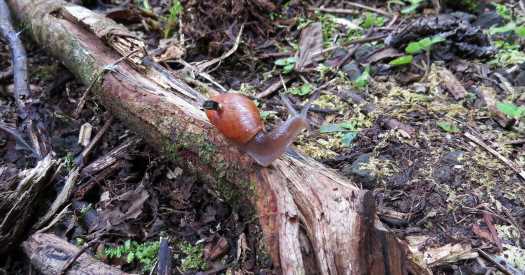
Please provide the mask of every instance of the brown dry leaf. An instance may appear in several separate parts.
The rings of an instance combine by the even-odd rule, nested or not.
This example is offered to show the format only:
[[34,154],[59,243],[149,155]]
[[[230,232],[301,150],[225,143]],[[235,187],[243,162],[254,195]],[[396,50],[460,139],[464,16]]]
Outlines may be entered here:
[[383,59],[392,58],[403,56],[404,54],[398,50],[394,48],[384,48],[380,50],[375,52],[368,56],[365,60],[368,63],[374,63],[383,60]]
[[99,219],[99,223],[96,229],[117,229],[119,228],[125,231],[127,229],[119,227],[126,221],[138,218],[143,211],[144,202],[149,198],[149,194],[141,183],[135,190],[131,190],[120,195],[110,200],[110,202],[108,206],[100,212]]
[[229,249],[229,244],[228,242],[225,238],[221,236],[216,242],[210,243],[205,247],[204,251],[204,255],[206,259],[210,260],[214,260],[227,253]]
[[322,25],[319,21],[310,25],[302,30],[299,45],[299,49],[298,58],[295,67],[296,71],[303,71],[307,66],[311,65],[320,60],[320,53],[323,49]]
[[488,228],[491,235],[492,241],[498,248],[498,251],[502,251],[502,243],[500,238],[499,237],[496,229],[493,222],[493,216],[490,214],[486,212],[484,212],[483,215],[484,220]]
[[441,68],[438,72],[442,82],[442,84],[447,91],[457,100],[464,98],[467,92],[466,90],[460,81],[456,78],[454,74],[447,69],[445,68]]
[[493,118],[498,124],[504,128],[508,128],[516,123],[516,120],[508,118],[507,116],[496,107],[496,92],[493,88],[489,87],[482,86],[479,90],[479,94],[487,106],[488,110],[490,111]]
[[162,54],[154,59],[157,62],[164,62],[170,60],[174,60],[182,58],[185,54],[185,48],[181,46],[177,39],[169,38],[171,39],[164,39],[160,40],[159,45],[159,49],[163,49]]

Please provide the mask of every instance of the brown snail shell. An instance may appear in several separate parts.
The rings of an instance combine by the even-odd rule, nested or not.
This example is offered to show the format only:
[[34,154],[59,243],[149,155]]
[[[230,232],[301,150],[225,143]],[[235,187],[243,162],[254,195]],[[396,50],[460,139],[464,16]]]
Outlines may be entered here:
[[259,132],[263,130],[264,126],[258,108],[252,100],[245,96],[238,94],[228,93],[226,94],[219,94],[211,99],[219,104],[218,110],[206,110],[206,114],[210,122],[227,138],[239,144],[244,144],[248,142]]

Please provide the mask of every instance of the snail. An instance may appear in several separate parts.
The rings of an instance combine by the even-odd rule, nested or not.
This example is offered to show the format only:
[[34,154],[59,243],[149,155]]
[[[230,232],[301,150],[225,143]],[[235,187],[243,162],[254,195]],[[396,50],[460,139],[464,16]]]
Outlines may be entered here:
[[202,106],[210,122],[229,140],[238,146],[241,150],[245,152],[260,165],[266,167],[283,154],[289,146],[303,130],[309,128],[309,123],[306,117],[310,104],[306,104],[300,112],[296,111],[287,97],[281,94],[281,98],[291,115],[288,119],[275,128],[270,132],[264,132],[264,124],[261,118],[259,111],[254,102],[247,97],[240,94],[230,93],[216,95],[210,100],[205,101]]

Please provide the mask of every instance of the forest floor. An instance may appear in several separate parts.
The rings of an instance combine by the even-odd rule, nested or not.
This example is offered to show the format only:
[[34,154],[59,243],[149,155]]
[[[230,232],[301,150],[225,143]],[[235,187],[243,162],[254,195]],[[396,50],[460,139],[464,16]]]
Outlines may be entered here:
[[[241,1],[189,0],[87,1],[77,3],[107,16],[124,25],[146,41],[150,52],[158,62],[175,72],[187,72],[188,63],[203,70],[194,74],[195,79],[219,91],[235,91],[252,97],[256,102],[269,129],[288,115],[277,93],[286,93],[298,108],[310,100],[314,103],[309,114],[313,127],[294,143],[298,149],[339,172],[363,188],[373,191],[381,221],[425,258],[424,265],[437,274],[525,274],[525,70],[525,6],[522,1],[442,1],[439,7],[432,1],[363,1],[361,8],[348,1],[285,1],[251,0]],[[81,126],[92,128],[93,135],[101,131],[105,123],[111,121],[101,139],[84,160],[87,167],[120,146],[122,151],[112,166],[82,172],[66,215],[52,227],[51,232],[80,246],[94,238],[94,232],[106,232],[88,252],[128,272],[149,273],[156,260],[160,236],[168,237],[173,248],[174,274],[272,274],[272,261],[265,252],[259,225],[251,212],[218,194],[153,150],[103,108],[94,98],[89,97],[77,119],[75,111],[86,89],[61,65],[28,39],[24,38],[30,64],[31,86],[57,158],[62,160],[65,168],[46,192],[51,204],[84,147],[78,143]],[[14,135],[0,130],[0,193],[13,188],[22,170],[34,167],[37,159],[18,145]],[[10,77],[0,77],[0,121],[13,126],[18,119]],[[0,267],[10,274],[27,274],[31,268],[22,251],[17,250],[0,260]],[[0,39],[0,72],[10,67],[10,55],[7,45]],[[218,58],[219,62],[207,67],[201,62]],[[42,215],[48,207],[44,205],[34,216]]]

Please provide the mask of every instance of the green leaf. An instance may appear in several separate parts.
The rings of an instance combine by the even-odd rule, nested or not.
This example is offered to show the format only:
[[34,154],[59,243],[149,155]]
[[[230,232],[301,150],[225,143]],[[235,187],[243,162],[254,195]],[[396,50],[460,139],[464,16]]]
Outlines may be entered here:
[[133,252],[129,252],[131,253],[128,253],[126,260],[128,264],[129,263],[133,262],[134,258],[135,258],[135,254]]
[[130,250],[131,248],[131,240],[126,240],[124,243],[124,247],[126,250]]
[[514,31],[517,27],[516,23],[512,21],[503,26],[499,27],[491,27],[489,30],[489,34],[493,35],[496,34],[504,33]]
[[173,2],[171,7],[169,11],[169,21],[176,22],[180,13],[182,12],[183,8],[181,3],[179,3],[181,2],[177,0]]
[[507,20],[511,20],[512,18],[510,10],[504,5],[502,4],[494,3],[490,3],[496,8],[496,12],[503,18]]
[[370,76],[369,70],[370,72],[370,68],[371,67],[367,66],[362,74],[354,81],[357,88],[363,88],[367,86],[368,84],[368,80]]
[[403,14],[409,14],[415,12],[420,5],[424,0],[410,0],[410,6],[407,7],[402,9],[401,12]]
[[290,94],[301,96],[309,95],[312,91],[313,90],[313,86],[310,84],[306,83],[298,87],[293,87],[289,89],[288,88]]
[[505,114],[509,117],[518,119],[524,116],[525,116],[525,106],[518,106],[512,103],[497,102],[496,105],[497,109],[504,113]]
[[331,124],[327,124],[321,125],[320,129],[320,133],[326,133],[341,132],[354,131],[356,130],[355,125],[355,123],[347,121],[345,122]]
[[283,67],[283,73],[286,74],[287,74],[293,71],[295,66],[294,64],[289,64]]
[[451,133],[455,133],[460,132],[460,129],[455,125],[451,123],[443,121],[441,121],[436,124],[440,127],[440,128],[446,132]]
[[350,146],[353,140],[357,137],[357,133],[356,131],[352,131],[352,132],[345,133],[341,139],[341,143],[346,146]]
[[393,66],[399,66],[409,64],[411,64],[413,60],[413,56],[411,55],[403,55],[405,56],[401,56],[390,61],[389,64]]
[[294,57],[287,57],[285,58],[277,59],[274,63],[275,65],[280,66],[286,66],[291,64],[295,64],[296,62],[296,58]]
[[362,27],[366,29],[368,29],[375,26],[378,27],[379,27],[383,26],[385,21],[384,17],[378,16],[374,13],[368,12],[366,13],[365,14],[365,18],[361,24]]
[[425,38],[415,42],[410,42],[405,49],[405,52],[409,54],[416,54],[428,49],[433,45],[446,40],[444,37],[437,35],[436,36],[430,37]]
[[261,118],[264,120],[262,121],[267,121],[270,117],[274,116],[278,113],[275,111],[262,111],[260,112]]
[[525,25],[517,27],[515,30],[514,30],[516,34],[517,35],[522,38],[525,38]]

